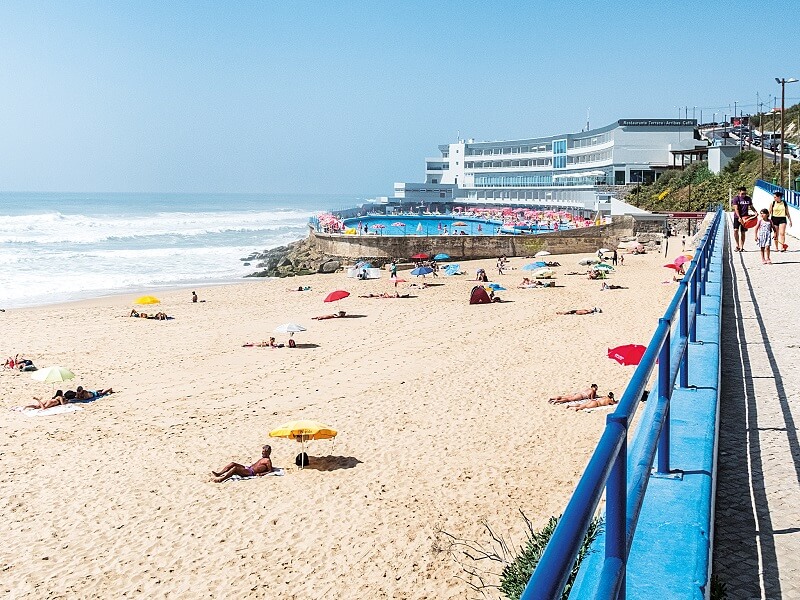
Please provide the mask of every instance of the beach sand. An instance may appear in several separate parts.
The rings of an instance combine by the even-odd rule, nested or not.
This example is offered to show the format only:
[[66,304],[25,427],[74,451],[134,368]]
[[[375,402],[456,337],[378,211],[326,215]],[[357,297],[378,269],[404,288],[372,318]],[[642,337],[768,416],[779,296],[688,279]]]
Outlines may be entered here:
[[[464,262],[468,276],[439,277],[429,289],[398,288],[415,299],[364,299],[357,295],[395,290],[389,280],[357,281],[340,273],[283,280],[260,280],[196,290],[205,302],[191,304],[191,289],[160,292],[160,309],[175,317],[168,322],[128,318],[134,296],[121,296],[0,313],[3,355],[22,353],[42,368],[59,363],[78,375],[65,387],[114,388],[117,393],[82,406],[83,411],[32,418],[9,409],[52,391],[25,373],[0,372],[2,399],[0,534],[0,594],[13,598],[436,598],[463,598],[469,592],[439,530],[464,538],[483,539],[481,519],[519,544],[524,538],[519,508],[538,526],[562,511],[602,431],[608,410],[580,414],[548,403],[546,398],[599,384],[601,394],[613,389],[619,398],[634,369],[606,358],[607,348],[630,343],[647,344],[676,287],[661,255],[628,256],[608,281],[630,289],[601,291],[601,282],[562,274],[577,269],[577,256],[552,256],[561,263],[556,289],[517,289],[526,259],[511,258],[513,269],[498,277],[493,260]],[[311,466],[302,471],[293,466],[299,443],[266,436],[271,429],[299,417],[321,421],[339,430],[337,440],[310,443]],[[229,462],[253,463],[265,443],[272,444],[274,465],[287,468],[286,476],[214,484],[208,474]],[[479,265],[507,289],[500,304],[470,306],[467,301]],[[309,330],[295,335],[298,349],[241,347],[268,339],[277,325],[297,321]],[[602,314],[557,316],[556,310],[602,307]],[[335,304],[322,303],[327,292],[348,289],[353,295]],[[350,318],[314,322],[311,317],[342,309]],[[287,292],[298,285],[312,286],[311,292]]]

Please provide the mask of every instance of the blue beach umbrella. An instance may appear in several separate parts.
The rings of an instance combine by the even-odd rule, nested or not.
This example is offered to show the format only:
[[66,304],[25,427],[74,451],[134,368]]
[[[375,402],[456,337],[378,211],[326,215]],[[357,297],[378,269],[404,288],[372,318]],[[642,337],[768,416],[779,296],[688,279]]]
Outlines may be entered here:
[[450,276],[458,274],[460,271],[460,265],[456,263],[452,263],[454,264],[447,265],[443,270],[445,274],[446,275]]
[[423,276],[429,274],[433,272],[433,269],[429,267],[420,267],[416,268],[411,271],[411,275],[419,276]]
[[521,270],[532,271],[542,268],[547,266],[545,262],[541,261],[537,261],[526,265],[521,268]]
[[507,289],[505,288],[499,284],[495,283],[490,283],[489,286],[492,290],[497,291],[504,291]]
[[439,253],[434,256],[434,260],[449,260],[451,256],[445,253]]

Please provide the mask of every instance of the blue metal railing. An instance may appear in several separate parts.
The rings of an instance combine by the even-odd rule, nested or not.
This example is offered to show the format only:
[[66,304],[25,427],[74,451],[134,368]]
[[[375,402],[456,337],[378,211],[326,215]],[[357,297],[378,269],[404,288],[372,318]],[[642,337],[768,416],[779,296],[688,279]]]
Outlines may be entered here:
[[800,192],[781,187],[759,179],[756,182],[755,186],[772,194],[776,191],[782,191],[784,195],[784,201],[796,208],[800,209]]
[[[608,416],[606,427],[588,464],[520,600],[555,600],[560,598],[586,533],[605,489],[606,497],[605,558],[595,597],[601,599],[624,598],[627,560],[657,451],[656,476],[670,475],[670,401],[676,381],[680,387],[688,387],[688,343],[696,341],[696,319],[701,312],[712,252],[717,236],[723,231],[724,213],[719,207],[698,247],[688,269],[647,348],[614,413]],[[628,457],[628,429],[656,364],[658,368],[657,394],[651,393],[650,402],[657,402],[652,422],[639,428],[646,436],[640,456]],[[678,325],[673,333],[673,323]]]

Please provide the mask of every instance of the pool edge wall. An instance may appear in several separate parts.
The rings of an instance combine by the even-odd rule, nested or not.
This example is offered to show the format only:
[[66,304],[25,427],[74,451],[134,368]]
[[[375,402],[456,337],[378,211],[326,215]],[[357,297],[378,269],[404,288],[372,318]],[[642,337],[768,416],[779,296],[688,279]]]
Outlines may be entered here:
[[627,215],[612,218],[612,223],[604,225],[531,235],[408,235],[404,236],[386,235],[352,235],[321,233],[309,227],[310,240],[320,252],[333,256],[352,258],[395,258],[408,257],[421,252],[433,254],[446,253],[454,260],[463,260],[493,258],[501,255],[512,256],[530,256],[544,249],[555,255],[570,253],[595,253],[599,247],[617,247],[621,239],[645,232],[655,233],[651,230],[645,230],[645,223]]

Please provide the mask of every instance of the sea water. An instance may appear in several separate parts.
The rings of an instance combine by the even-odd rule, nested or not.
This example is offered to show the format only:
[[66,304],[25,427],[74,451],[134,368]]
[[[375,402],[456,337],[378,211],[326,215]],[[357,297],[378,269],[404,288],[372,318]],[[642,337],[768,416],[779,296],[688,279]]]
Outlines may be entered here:
[[0,308],[31,306],[123,293],[135,293],[179,286],[196,286],[235,281],[257,270],[255,263],[245,267],[241,258],[306,237],[308,218],[321,211],[360,204],[364,200],[356,196],[336,196],[220,194],[118,194],[0,193]]

